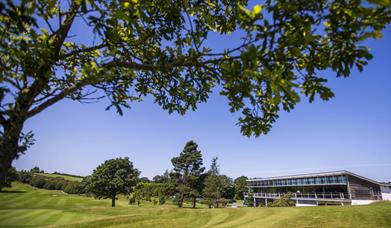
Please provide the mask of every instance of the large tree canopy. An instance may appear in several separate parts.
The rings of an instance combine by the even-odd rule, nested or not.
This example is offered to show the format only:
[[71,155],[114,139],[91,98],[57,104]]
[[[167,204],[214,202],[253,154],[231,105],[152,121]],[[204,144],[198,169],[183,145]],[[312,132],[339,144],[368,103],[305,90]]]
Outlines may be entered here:
[[123,194],[127,195],[131,192],[136,185],[137,179],[140,173],[136,168],[134,168],[133,164],[128,157],[121,158],[111,159],[106,161],[95,169],[93,173],[89,179],[89,191],[97,198],[108,198],[112,200],[112,207],[115,207],[115,201],[118,194]]
[[[381,31],[390,22],[390,0],[326,0],[312,1],[296,0],[264,1],[250,8],[246,0],[199,0],[195,1],[183,0],[148,1],[128,0],[75,0],[71,1],[49,0],[28,0],[0,2],[0,121],[1,125],[0,152],[0,186],[12,161],[32,143],[32,133],[22,133],[24,122],[64,98],[85,102],[94,101],[106,96],[111,104],[120,114],[135,101],[139,101],[150,94],[163,109],[183,114],[188,110],[195,110],[200,102],[205,102],[214,86],[228,99],[231,112],[240,112],[239,124],[243,134],[248,136],[266,134],[276,120],[281,109],[289,111],[298,103],[301,97],[308,97],[312,102],[317,94],[325,101],[333,97],[333,92],[324,84],[328,81],[321,73],[329,68],[339,76],[348,77],[353,66],[361,70],[372,56],[362,42],[367,39],[381,37]],[[221,51],[206,43],[211,34],[226,36],[235,31],[240,32],[243,37]],[[91,42],[80,42],[79,36],[91,37]],[[84,33],[71,33],[82,24]]]

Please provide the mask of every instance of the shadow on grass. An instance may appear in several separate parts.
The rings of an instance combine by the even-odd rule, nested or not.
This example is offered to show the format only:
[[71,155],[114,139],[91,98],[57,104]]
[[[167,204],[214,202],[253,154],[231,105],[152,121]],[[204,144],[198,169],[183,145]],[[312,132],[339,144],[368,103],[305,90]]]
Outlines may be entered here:
[[[203,207],[198,207],[194,208],[191,206],[183,206],[182,209],[192,209],[196,210],[203,209],[211,209],[213,208]],[[180,209],[182,208],[179,208],[177,205],[176,208]]]
[[2,190],[4,191],[0,191],[0,193],[26,193],[26,191],[14,190]]

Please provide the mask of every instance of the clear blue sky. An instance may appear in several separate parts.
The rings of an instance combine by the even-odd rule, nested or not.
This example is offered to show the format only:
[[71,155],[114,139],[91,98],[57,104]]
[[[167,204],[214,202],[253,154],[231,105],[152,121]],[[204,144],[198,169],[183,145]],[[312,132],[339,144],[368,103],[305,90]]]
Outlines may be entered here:
[[[151,177],[173,167],[170,162],[171,157],[178,155],[188,140],[195,140],[202,151],[205,165],[209,166],[212,157],[218,156],[221,172],[232,177],[243,175],[250,177],[258,177],[338,170],[345,169],[379,181],[391,181],[391,68],[391,27],[389,26],[381,40],[372,40],[367,43],[371,48],[374,58],[363,72],[354,71],[349,79],[337,78],[332,73],[328,74],[329,84],[337,96],[329,102],[317,100],[311,104],[306,101],[301,102],[291,113],[282,112],[279,119],[269,134],[258,138],[248,138],[241,135],[239,127],[235,125],[238,116],[229,112],[226,98],[214,93],[208,103],[201,104],[196,112],[189,112],[186,116],[170,115],[148,99],[140,103],[134,103],[132,110],[126,110],[124,116],[117,115],[114,111],[103,111],[108,104],[105,100],[96,104],[81,104],[68,100],[58,103],[32,119],[25,126],[25,130],[33,130],[37,140],[35,145],[14,163],[17,169],[27,169],[38,166],[48,172],[56,171],[84,175],[89,175],[95,167],[105,160],[121,156],[128,156],[144,176]],[[214,37],[209,42],[215,47],[229,47],[232,43],[231,38],[223,38]],[[75,30],[82,41],[84,32]]]

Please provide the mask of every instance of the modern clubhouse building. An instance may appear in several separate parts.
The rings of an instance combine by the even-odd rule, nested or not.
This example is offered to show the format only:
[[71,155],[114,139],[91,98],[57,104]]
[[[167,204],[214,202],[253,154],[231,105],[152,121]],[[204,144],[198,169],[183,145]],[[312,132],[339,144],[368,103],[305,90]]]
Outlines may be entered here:
[[292,199],[297,206],[335,205],[354,205],[369,204],[376,201],[383,200],[391,200],[391,183],[383,183],[375,181],[347,171],[339,171],[296,175],[261,178],[254,178],[247,180],[249,191],[244,195],[245,199],[252,198],[254,206],[267,206],[267,204],[279,198],[288,192],[292,192]]

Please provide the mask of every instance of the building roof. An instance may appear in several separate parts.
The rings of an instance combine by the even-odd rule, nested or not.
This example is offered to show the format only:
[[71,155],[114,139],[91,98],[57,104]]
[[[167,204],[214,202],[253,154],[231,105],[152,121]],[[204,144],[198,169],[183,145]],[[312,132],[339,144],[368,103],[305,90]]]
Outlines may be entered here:
[[348,175],[368,181],[379,185],[386,186],[391,186],[391,183],[384,183],[373,180],[353,173],[345,170],[342,170],[338,171],[333,171],[316,173],[302,174],[295,175],[281,176],[270,177],[262,178],[251,178],[247,180],[248,182],[255,181],[273,180],[288,179],[298,178],[315,177],[324,176],[343,175]]

